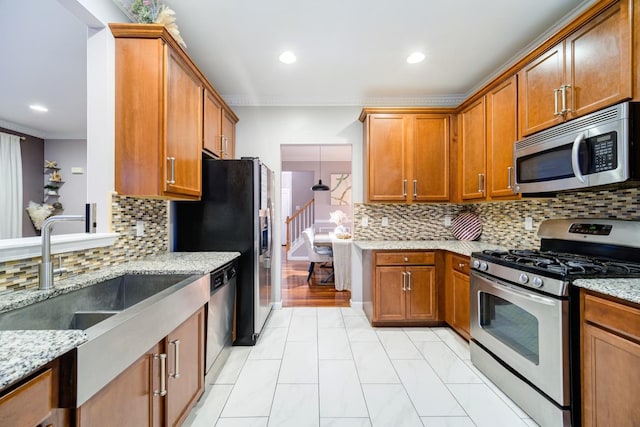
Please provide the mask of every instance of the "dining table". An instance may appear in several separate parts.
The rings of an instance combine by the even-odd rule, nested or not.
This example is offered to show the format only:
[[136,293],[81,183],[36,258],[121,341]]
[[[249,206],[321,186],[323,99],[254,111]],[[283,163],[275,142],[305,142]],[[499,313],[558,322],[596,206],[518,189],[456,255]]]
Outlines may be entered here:
[[333,256],[334,284],[336,291],[351,290],[351,247],[353,240],[352,238],[340,238],[333,232],[328,233],[318,233],[314,235],[314,246],[326,246],[332,248]]

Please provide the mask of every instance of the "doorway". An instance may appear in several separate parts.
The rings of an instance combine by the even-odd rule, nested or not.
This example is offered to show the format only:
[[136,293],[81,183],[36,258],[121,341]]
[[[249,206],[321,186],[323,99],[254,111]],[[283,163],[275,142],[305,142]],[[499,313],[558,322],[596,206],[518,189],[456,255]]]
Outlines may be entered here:
[[[350,188],[343,183],[350,182],[352,162],[352,146],[345,144],[319,145],[312,144],[281,145],[281,195],[283,224],[281,262],[281,293],[283,306],[323,306],[346,307],[350,305],[351,294],[349,290],[336,291],[331,276],[331,268],[316,266],[307,282],[309,266],[306,249],[302,241],[301,231],[311,227],[315,233],[327,233],[337,227],[330,219],[330,213],[340,210],[350,218],[353,217]],[[312,191],[311,187],[320,180],[329,187],[328,191]],[[285,222],[288,216],[291,222]]]

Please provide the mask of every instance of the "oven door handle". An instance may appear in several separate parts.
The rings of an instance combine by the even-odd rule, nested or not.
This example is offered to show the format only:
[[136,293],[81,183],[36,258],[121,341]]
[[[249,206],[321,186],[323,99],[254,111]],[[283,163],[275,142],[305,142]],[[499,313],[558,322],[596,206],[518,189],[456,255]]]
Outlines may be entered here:
[[575,139],[572,146],[572,152],[571,156],[572,166],[573,172],[575,176],[580,182],[584,183],[585,179],[580,170],[579,159],[579,153],[580,145],[584,142],[585,136],[584,132],[581,132]]
[[[491,287],[492,287],[500,292],[502,292],[538,303],[547,305],[552,306],[556,305],[556,300],[535,294],[516,289],[508,285],[479,274],[472,272],[472,275],[477,275],[481,279],[490,283]],[[483,289],[478,289],[481,291]]]

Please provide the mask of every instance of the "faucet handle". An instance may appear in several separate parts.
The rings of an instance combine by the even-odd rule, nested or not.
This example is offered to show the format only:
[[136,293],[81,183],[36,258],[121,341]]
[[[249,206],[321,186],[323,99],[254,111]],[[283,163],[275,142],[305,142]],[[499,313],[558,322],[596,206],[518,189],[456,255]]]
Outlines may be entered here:
[[62,262],[62,255],[58,255],[58,268],[53,270],[53,274],[61,274],[66,272],[69,270],[65,267],[63,267]]

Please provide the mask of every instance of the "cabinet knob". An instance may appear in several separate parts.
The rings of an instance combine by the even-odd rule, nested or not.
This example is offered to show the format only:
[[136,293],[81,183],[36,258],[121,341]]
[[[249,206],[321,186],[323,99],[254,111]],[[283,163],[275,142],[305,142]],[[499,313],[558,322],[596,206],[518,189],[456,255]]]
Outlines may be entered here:
[[404,257],[404,262],[408,262],[408,257]]
[[459,263],[458,266],[460,268],[465,268],[466,264],[464,263]]

